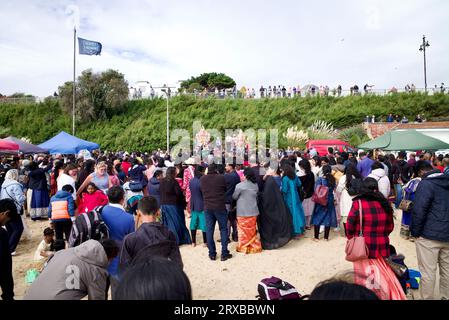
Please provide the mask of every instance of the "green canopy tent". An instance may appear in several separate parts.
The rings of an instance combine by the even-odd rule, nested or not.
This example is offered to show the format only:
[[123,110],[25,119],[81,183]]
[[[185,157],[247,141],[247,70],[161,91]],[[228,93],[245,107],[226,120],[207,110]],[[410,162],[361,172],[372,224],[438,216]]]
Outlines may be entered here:
[[449,149],[449,144],[438,139],[426,135],[415,130],[397,130],[388,132],[381,136],[371,141],[365,143],[358,146],[359,149],[364,149],[368,150],[377,149],[381,149],[387,151],[406,151],[429,150]]

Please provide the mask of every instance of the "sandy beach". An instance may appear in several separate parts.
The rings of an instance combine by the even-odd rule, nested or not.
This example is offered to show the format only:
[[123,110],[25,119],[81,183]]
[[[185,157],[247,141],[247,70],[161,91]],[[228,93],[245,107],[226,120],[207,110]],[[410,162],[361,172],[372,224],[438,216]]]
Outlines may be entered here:
[[[235,251],[236,243],[232,241],[229,247],[234,258],[221,263],[218,256],[217,261],[209,261],[208,256],[208,249],[202,245],[202,238],[198,232],[198,245],[194,247],[185,245],[180,248],[184,264],[184,269],[190,280],[192,287],[194,299],[206,300],[211,299],[241,300],[256,299],[258,282],[265,277],[276,276],[291,283],[303,294],[309,294],[317,283],[334,276],[339,273],[352,270],[352,264],[346,261],[344,251],[346,240],[337,232],[331,231],[331,237],[329,243],[322,240],[318,242],[312,241],[313,231],[308,231],[305,238],[298,240],[293,240],[281,249],[270,251],[266,250],[259,254],[249,255],[240,254]],[[27,287],[25,280],[26,271],[33,265],[32,258],[37,247],[42,238],[42,232],[48,225],[48,221],[32,222],[27,217],[27,223],[32,231],[32,240],[22,240],[17,249],[17,256],[13,256],[13,264],[16,299],[21,299],[25,294]],[[405,261],[409,268],[417,269],[417,261],[414,243],[400,238],[399,232],[401,212],[396,210],[395,229],[390,237],[391,242],[396,248],[398,252],[405,255]],[[220,243],[216,242],[218,255],[220,253]],[[216,230],[215,239],[219,238],[218,230]]]

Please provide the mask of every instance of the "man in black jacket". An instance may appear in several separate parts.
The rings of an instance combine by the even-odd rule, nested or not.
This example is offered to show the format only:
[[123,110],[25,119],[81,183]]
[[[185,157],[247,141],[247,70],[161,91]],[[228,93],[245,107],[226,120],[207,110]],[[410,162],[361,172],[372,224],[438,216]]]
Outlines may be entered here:
[[129,265],[134,265],[149,259],[153,256],[162,256],[175,262],[183,269],[183,264],[179,248],[177,244],[175,235],[167,227],[156,221],[156,216],[160,213],[158,203],[156,198],[150,196],[139,199],[137,211],[138,221],[143,222],[135,232],[129,234],[124,238],[120,255],[120,273],[123,273]]
[[426,161],[418,161],[415,168],[418,172],[424,173],[415,193],[414,203],[412,211],[411,231],[411,235],[417,239],[415,242],[416,246],[419,269],[422,275],[420,286],[421,295],[423,299],[434,299],[434,290],[436,278],[436,273],[438,266],[440,271],[440,282],[439,286],[441,298],[449,299],[449,176],[443,174],[438,170],[434,170],[432,166]]
[[228,213],[228,241],[231,234],[231,227],[232,229],[232,240],[236,242],[238,241],[237,222],[236,213],[234,209],[235,207],[235,201],[231,198],[234,192],[237,184],[241,183],[240,178],[235,169],[235,164],[227,164],[225,168],[226,172],[225,176],[226,186],[227,190],[226,191],[225,199],[226,209]]
[[2,290],[1,298],[4,300],[14,300],[14,284],[12,272],[12,260],[11,253],[9,247],[9,240],[7,231],[2,227],[8,222],[15,219],[20,219],[20,216],[18,215],[16,206],[13,200],[9,199],[0,200],[0,286]]

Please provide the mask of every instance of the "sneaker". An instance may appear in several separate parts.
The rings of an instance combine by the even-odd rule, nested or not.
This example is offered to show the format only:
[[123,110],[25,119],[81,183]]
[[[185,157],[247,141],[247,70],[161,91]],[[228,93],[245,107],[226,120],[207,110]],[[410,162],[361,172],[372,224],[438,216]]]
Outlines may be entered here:
[[320,229],[319,234],[320,232],[320,234],[324,232],[325,227],[323,226],[321,226]]
[[222,255],[221,257],[221,261],[225,261],[231,258],[232,258],[232,254],[228,254],[226,255]]

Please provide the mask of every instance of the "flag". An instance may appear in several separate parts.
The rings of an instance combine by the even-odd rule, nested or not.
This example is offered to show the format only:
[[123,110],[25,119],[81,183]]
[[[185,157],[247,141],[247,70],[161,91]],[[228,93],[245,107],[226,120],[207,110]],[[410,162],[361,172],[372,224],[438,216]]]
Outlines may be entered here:
[[79,49],[79,54],[88,55],[99,55],[101,52],[102,48],[102,44],[98,42],[88,40],[84,39],[78,37]]

